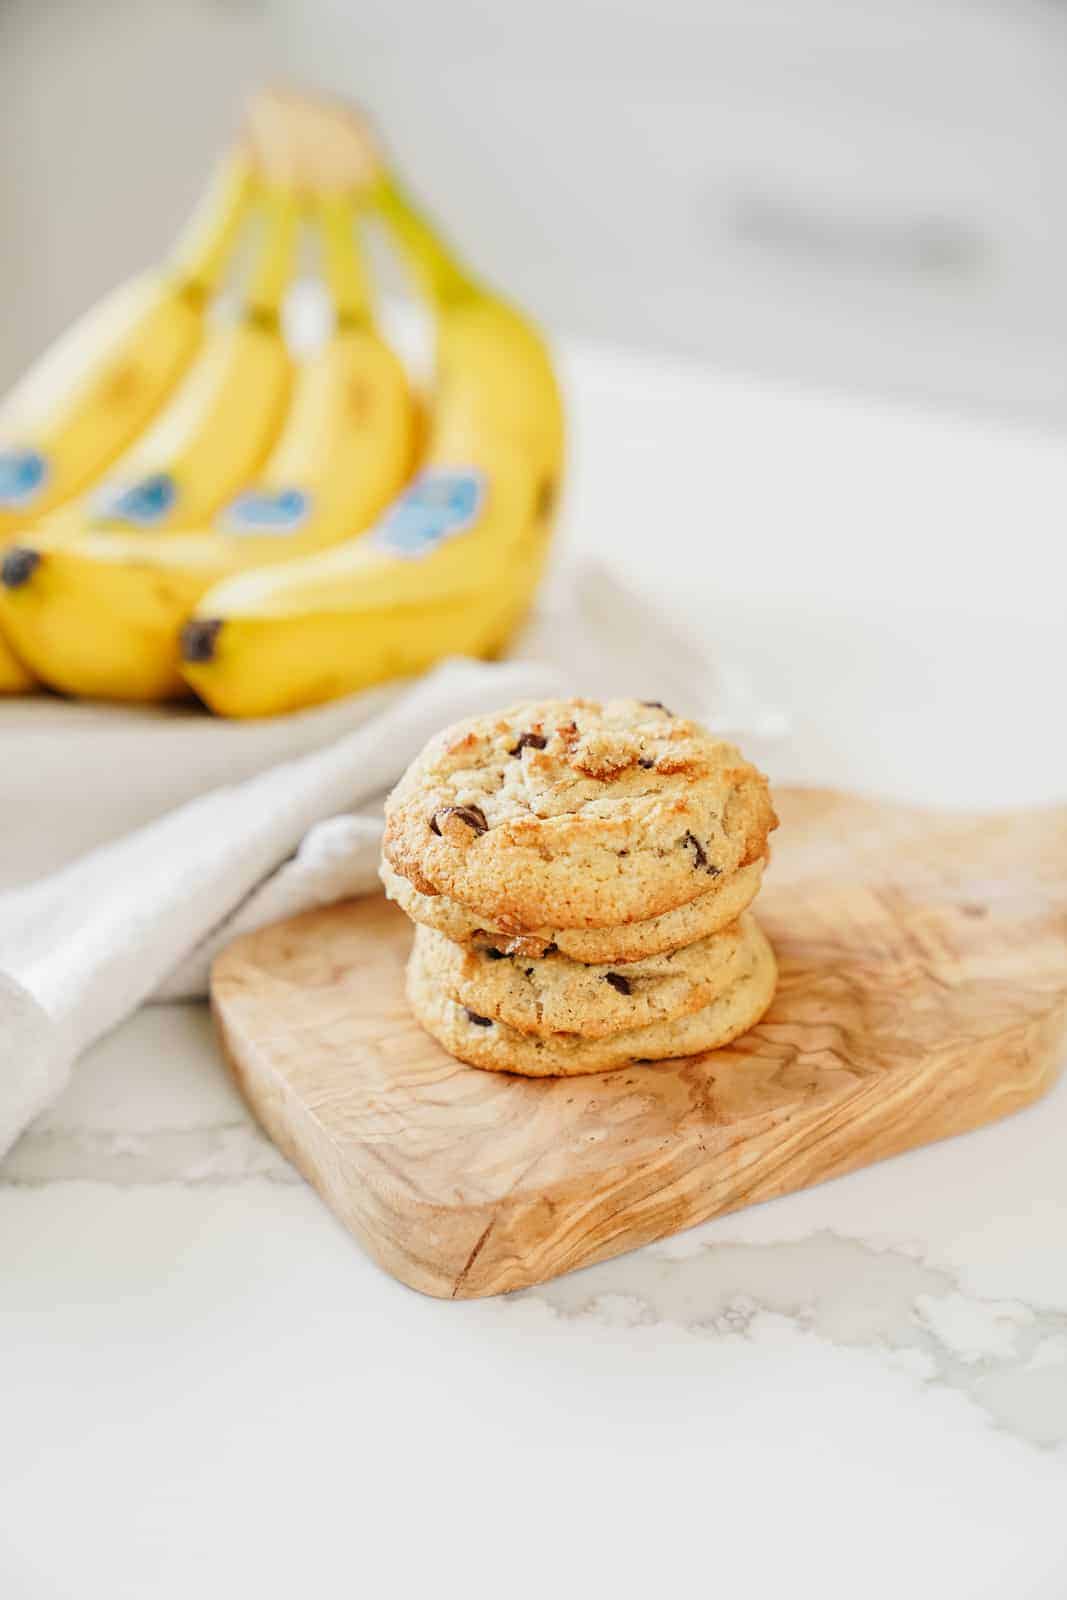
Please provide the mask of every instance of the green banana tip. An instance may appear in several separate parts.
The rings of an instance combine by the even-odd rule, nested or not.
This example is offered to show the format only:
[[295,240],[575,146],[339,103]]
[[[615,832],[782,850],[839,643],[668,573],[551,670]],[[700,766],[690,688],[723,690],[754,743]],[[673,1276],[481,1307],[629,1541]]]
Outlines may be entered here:
[[184,662],[192,664],[201,664],[210,662],[214,659],[217,641],[223,625],[222,619],[206,618],[194,618],[186,622],[181,631],[180,641],[181,657]]
[[28,583],[43,560],[40,552],[29,547],[15,545],[4,554],[0,569],[0,580],[5,588],[16,589]]

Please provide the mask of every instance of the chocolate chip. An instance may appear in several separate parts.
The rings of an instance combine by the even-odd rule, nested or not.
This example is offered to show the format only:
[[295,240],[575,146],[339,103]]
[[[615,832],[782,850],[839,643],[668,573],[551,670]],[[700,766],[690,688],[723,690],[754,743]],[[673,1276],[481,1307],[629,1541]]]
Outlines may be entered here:
[[515,746],[510,749],[508,753],[514,757],[520,757],[524,748],[528,747],[543,751],[547,744],[547,737],[531,732],[524,732],[519,738]]
[[438,810],[430,819],[430,829],[434,834],[441,836],[439,821],[452,815],[473,830],[477,836],[488,831],[488,824],[484,815],[478,806],[447,806]]
[[722,869],[708,860],[705,851],[699,840],[688,830],[683,837],[683,846],[692,848],[695,856],[694,865],[696,870],[705,870],[709,876],[716,877],[720,875]]
[[508,959],[506,953],[489,946],[484,952],[488,960],[497,961],[504,959]]
[[40,552],[26,547],[14,546],[6,553],[0,566],[0,580],[6,588],[13,589],[20,587],[27,583],[43,559]]
[[638,766],[643,769],[647,770],[653,768],[655,764],[654,758],[642,757],[638,759]]
[[214,659],[217,641],[223,625],[221,619],[191,619],[183,625],[180,635],[180,651],[182,660],[191,663],[207,663]]
[[528,977],[533,975],[534,969],[533,967],[527,967],[524,971],[525,975]]
[[558,952],[558,943],[552,942],[546,945],[543,953],[545,956],[553,954]]
[[674,713],[669,710],[662,701],[654,700],[641,700],[638,703],[647,707],[661,710],[667,717],[673,717]]
[[472,1024],[481,1027],[487,1027],[492,1026],[493,1019],[480,1015],[465,1007],[466,1016]]
[[683,845],[690,847],[694,850],[695,858],[695,865],[697,869],[705,867],[707,863],[706,854],[700,841],[688,830],[683,837]]
[[625,977],[616,973],[612,972],[604,975],[604,980],[621,994],[628,995],[632,992],[629,980]]

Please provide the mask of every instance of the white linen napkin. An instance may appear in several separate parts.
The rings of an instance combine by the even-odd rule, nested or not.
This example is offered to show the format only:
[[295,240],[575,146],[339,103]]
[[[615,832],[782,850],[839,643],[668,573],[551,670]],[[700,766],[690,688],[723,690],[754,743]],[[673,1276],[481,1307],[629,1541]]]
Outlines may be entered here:
[[[0,895],[0,1154],[61,1091],[80,1052],[146,1000],[203,995],[214,955],[239,932],[376,887],[382,797],[427,739],[448,722],[526,697],[578,693],[656,698],[722,726],[731,720],[730,708],[715,706],[710,658],[704,644],[651,610],[601,569],[585,569],[568,580],[562,601],[548,602],[513,660],[497,664],[450,660],[419,681],[361,695],[315,712],[253,724],[229,724],[194,714],[123,713],[53,701],[23,702],[0,720],[0,736],[11,753],[20,737],[27,755],[9,763],[15,779],[0,797],[0,830],[22,831],[33,855],[43,826],[58,870]],[[756,720],[734,690],[736,706],[749,729]],[[169,793],[186,802],[159,815]],[[244,780],[218,786],[228,769]],[[87,835],[97,848],[76,854]]]

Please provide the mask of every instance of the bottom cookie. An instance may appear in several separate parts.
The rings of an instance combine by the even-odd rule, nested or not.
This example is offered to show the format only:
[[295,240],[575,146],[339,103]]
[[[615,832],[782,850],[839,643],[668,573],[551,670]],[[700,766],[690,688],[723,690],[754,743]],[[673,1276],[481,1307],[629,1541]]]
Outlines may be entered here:
[[450,999],[439,988],[420,960],[418,946],[413,950],[407,972],[407,995],[418,1022],[452,1054],[469,1064],[490,1070],[545,1077],[573,1076],[699,1053],[726,1045],[756,1024],[766,1011],[774,995],[778,971],[771,945],[751,918],[736,977],[718,998],[696,1012],[596,1039],[567,1035],[530,1037],[498,1021],[482,1017]]

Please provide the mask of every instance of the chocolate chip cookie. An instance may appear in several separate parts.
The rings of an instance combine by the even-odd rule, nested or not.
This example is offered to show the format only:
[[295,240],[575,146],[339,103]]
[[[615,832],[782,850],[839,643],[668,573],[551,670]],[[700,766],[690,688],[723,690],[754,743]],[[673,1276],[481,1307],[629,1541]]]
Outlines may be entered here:
[[777,968],[771,947],[753,919],[747,919],[737,970],[728,986],[704,1007],[690,1013],[592,1039],[573,1034],[532,1035],[470,1009],[449,997],[422,959],[418,941],[408,966],[407,993],[415,1015],[422,1025],[455,1057],[478,1067],[530,1076],[556,1077],[578,1075],[703,1052],[720,1047],[744,1033],[761,1018],[773,998]]
[[505,956],[490,948],[476,950],[455,944],[431,928],[418,927],[415,941],[416,959],[425,974],[445,995],[477,1014],[502,1022],[522,1033],[540,1036],[565,1033],[592,1040],[680,1017],[701,1009],[732,984],[750,949],[750,914],[737,923],[684,948],[621,966],[577,963],[558,953],[539,958]]
[[384,854],[391,867],[425,896],[446,895],[510,933],[542,928],[596,929],[649,920],[687,905],[732,874],[764,858],[775,819],[765,778],[732,745],[659,705],[635,700],[530,702],[454,725],[435,738],[409,768],[387,801]]
[[475,948],[489,948],[510,956],[540,957],[556,952],[583,963],[631,963],[691,944],[728,926],[746,909],[759,891],[766,862],[761,858],[712,883],[711,887],[689,902],[659,916],[605,928],[536,928],[519,932],[505,930],[446,895],[425,895],[383,861],[379,874],[387,895],[415,922],[434,929],[456,943]]

